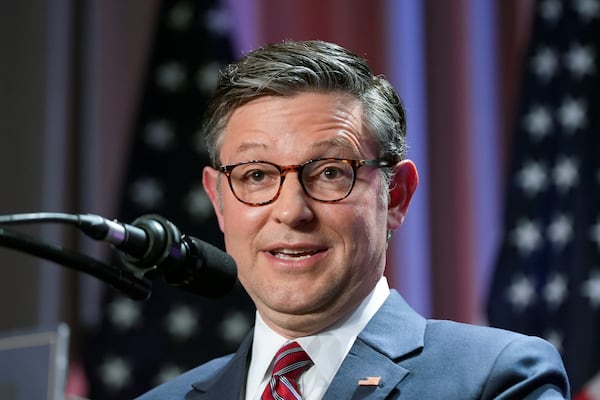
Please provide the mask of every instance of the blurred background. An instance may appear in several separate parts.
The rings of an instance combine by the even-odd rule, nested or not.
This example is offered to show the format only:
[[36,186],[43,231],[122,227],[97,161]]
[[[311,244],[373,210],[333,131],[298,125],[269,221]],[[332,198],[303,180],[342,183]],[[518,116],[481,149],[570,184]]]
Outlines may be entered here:
[[[544,337],[556,345],[565,360],[575,394],[587,389],[600,368],[600,202],[599,83],[600,0],[421,0],[126,0],[24,0],[0,4],[0,184],[0,215],[45,211],[92,213],[129,222],[144,214],[159,213],[173,222],[185,233],[222,247],[222,237],[201,184],[201,170],[208,161],[199,125],[219,68],[262,44],[287,39],[319,39],[336,42],[366,58],[376,73],[385,75],[396,87],[407,106],[409,153],[420,171],[420,184],[403,227],[394,236],[389,250],[388,281],[420,312],[426,316],[503,327]],[[254,309],[241,288],[218,300],[200,298],[155,281],[150,301],[134,302],[97,279],[0,246],[0,334],[56,328],[63,321],[70,327],[68,394],[95,399],[128,399],[212,357],[233,351],[253,323]],[[26,229],[34,236],[113,264],[117,263],[113,250],[63,226],[44,224]]]

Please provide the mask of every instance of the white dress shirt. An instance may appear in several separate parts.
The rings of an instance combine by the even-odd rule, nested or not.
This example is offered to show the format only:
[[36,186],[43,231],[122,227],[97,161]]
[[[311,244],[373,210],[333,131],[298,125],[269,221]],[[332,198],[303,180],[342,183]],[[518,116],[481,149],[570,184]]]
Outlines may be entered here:
[[[326,330],[317,334],[296,339],[315,364],[301,375],[298,382],[304,400],[318,400],[322,398],[340,366],[353,344],[356,338],[386,299],[390,291],[386,278],[382,277],[374,289],[362,302],[353,313]],[[272,367],[272,361],[279,348],[290,341],[268,327],[257,311],[254,333],[251,359],[247,379],[245,395],[245,400],[260,400],[263,391],[271,377]]]

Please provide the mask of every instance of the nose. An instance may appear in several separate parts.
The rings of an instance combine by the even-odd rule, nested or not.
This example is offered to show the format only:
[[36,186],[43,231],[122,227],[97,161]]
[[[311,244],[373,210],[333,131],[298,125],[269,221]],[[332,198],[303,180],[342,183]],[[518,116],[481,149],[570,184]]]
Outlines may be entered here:
[[310,221],[314,220],[314,213],[311,204],[311,200],[304,191],[299,180],[297,171],[289,171],[286,175],[280,190],[279,196],[276,201],[272,204],[273,208],[273,217],[277,222],[285,224],[289,226],[297,226]]

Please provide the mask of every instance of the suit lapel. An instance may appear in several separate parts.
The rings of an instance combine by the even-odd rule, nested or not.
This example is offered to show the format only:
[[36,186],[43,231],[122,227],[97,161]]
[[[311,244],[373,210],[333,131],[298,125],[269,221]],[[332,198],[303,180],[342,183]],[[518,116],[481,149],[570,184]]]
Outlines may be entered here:
[[193,390],[188,393],[185,398],[187,400],[204,400],[241,399],[242,387],[245,385],[246,375],[253,334],[252,330],[245,338],[232,360],[220,371],[215,379],[196,382],[192,384]]
[[[349,399],[355,400],[362,399],[386,399],[394,389],[400,390],[402,382],[410,372],[398,364],[405,357],[421,350],[424,344],[425,319],[411,309],[396,291],[392,290],[389,297],[358,337],[324,396],[322,400]],[[379,385],[359,385],[359,381],[369,377],[380,377]]]
[[[322,400],[349,399],[355,400],[360,399],[385,399],[389,394],[402,380],[408,374],[407,370],[397,365],[384,355],[376,351],[361,340],[357,339],[350,352],[344,360],[337,374],[324,396]],[[359,382],[369,377],[377,377],[381,379],[378,385],[359,385]]]

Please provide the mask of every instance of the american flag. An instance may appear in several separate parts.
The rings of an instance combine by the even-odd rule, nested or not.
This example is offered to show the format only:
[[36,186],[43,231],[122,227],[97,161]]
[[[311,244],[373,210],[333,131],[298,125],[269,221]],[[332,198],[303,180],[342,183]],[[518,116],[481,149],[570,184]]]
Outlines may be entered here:
[[573,393],[583,393],[582,388],[593,386],[593,378],[600,371],[600,80],[598,59],[600,47],[600,0],[546,0],[537,2],[529,51],[526,59],[513,143],[513,157],[508,178],[504,230],[488,307],[489,324],[546,338],[557,347],[563,357],[571,382]]
[[[157,22],[154,45],[148,67],[145,86],[131,150],[128,173],[124,190],[120,220],[130,222],[143,214],[156,213],[167,218],[187,234],[222,247],[222,237],[209,201],[201,186],[201,170],[209,161],[200,127],[204,110],[216,82],[219,68],[232,60],[228,16],[216,0],[163,0]],[[223,299],[207,299],[183,292],[155,280],[151,298],[145,303],[133,301],[112,291],[107,292],[104,301],[102,322],[86,334],[83,346],[83,360],[92,399],[129,399],[209,359],[234,351],[253,323],[254,307],[245,293],[238,287]]]

